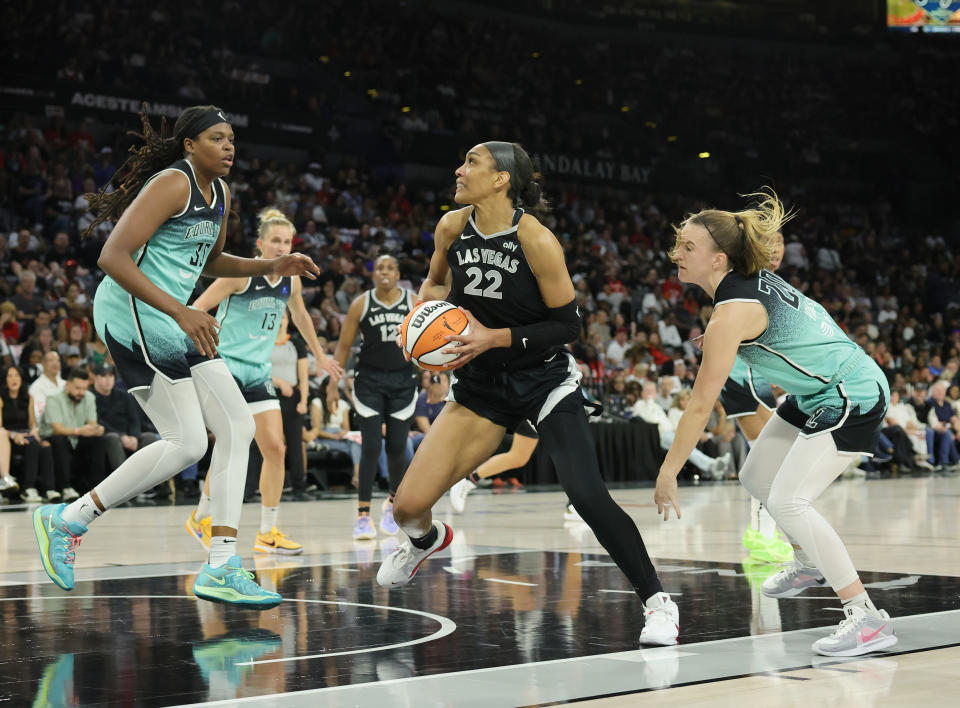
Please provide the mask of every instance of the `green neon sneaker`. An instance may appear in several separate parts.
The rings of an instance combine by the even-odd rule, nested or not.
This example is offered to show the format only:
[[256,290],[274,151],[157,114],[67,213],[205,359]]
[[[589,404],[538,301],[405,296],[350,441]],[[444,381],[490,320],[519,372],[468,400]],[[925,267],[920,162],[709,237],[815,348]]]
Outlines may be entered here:
[[759,544],[750,549],[750,556],[755,560],[770,563],[780,564],[792,561],[794,557],[794,550],[792,545],[778,536],[768,539],[761,536],[761,540]]
[[743,547],[752,552],[753,549],[760,546],[764,540],[764,537],[756,530],[749,526],[744,531],[741,541]]
[[254,668],[247,663],[258,659],[262,656],[280,649],[282,645],[281,637],[272,631],[260,628],[249,628],[220,637],[195,644],[193,648],[193,655],[205,682],[209,685],[212,673],[223,673],[232,686],[239,686],[245,674]]
[[67,505],[63,503],[39,506],[33,513],[34,528],[44,568],[49,577],[62,589],[69,591],[74,588],[74,575],[75,551],[81,540],[81,536],[89,529],[80,523],[65,523],[60,515]]
[[199,598],[215,602],[263,610],[275,607],[283,600],[278,593],[268,592],[255,582],[253,573],[243,569],[240,555],[234,555],[222,567],[214,568],[207,564],[202,567],[193,586],[193,593]]
[[779,568],[768,563],[755,560],[749,556],[741,562],[744,577],[745,576],[752,589],[759,591],[764,581],[778,572]]

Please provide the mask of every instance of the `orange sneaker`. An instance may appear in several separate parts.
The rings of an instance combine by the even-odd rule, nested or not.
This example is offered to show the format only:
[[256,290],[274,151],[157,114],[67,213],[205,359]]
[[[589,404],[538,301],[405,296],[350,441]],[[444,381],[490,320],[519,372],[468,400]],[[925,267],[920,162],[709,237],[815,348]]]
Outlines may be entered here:
[[303,553],[303,546],[289,539],[275,526],[267,534],[258,533],[255,541],[254,550],[266,553],[274,553],[284,555],[298,555]]
[[209,550],[211,542],[212,532],[212,517],[206,517],[198,521],[196,518],[196,510],[194,510],[188,518],[185,524],[186,529],[190,535],[196,539],[205,549]]

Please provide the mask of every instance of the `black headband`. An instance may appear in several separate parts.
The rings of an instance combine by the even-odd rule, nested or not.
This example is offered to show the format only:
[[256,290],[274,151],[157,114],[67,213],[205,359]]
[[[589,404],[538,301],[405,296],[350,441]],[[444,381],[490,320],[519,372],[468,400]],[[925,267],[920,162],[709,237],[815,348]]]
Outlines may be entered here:
[[722,247],[717,240],[709,227],[703,219],[698,215],[695,220],[706,229],[711,238],[715,243],[720,251],[726,253]]
[[186,127],[184,137],[193,139],[210,127],[219,123],[230,122],[222,110],[214,108],[210,108],[197,115]]

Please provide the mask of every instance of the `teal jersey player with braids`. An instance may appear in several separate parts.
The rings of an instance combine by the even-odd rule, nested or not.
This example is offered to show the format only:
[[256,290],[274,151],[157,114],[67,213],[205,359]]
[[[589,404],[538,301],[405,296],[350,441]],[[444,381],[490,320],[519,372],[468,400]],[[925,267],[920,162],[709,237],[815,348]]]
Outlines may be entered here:
[[[275,383],[284,388],[290,388],[288,383],[272,376],[271,356],[284,313],[289,308],[294,323],[315,356],[318,370],[324,369],[337,379],[343,371],[333,358],[324,354],[303,299],[300,279],[295,276],[276,277],[252,276],[245,278],[219,278],[192,305],[199,310],[208,311],[219,305],[216,318],[220,326],[219,352],[240,388],[254,419],[256,428],[255,439],[263,457],[260,479],[261,503],[261,520],[254,546],[256,551],[289,555],[302,553],[302,545],[286,537],[278,528],[279,504],[284,486],[286,443],[294,435],[285,433],[284,423],[303,429],[298,417],[306,413],[306,397],[295,403],[290,391],[281,390],[282,397],[278,399]],[[272,259],[290,254],[295,227],[279,209],[268,208],[259,215],[257,248],[262,258]],[[186,522],[187,531],[204,545],[209,545],[211,521],[210,515],[211,495],[220,494],[215,487],[212,491],[208,476],[199,504]],[[291,454],[292,469],[301,464],[299,454]],[[292,442],[290,453],[299,453],[299,442]],[[293,404],[290,411],[281,409],[288,402]]]
[[742,485],[760,501],[794,545],[794,560],[790,565],[762,583],[761,592],[771,598],[794,597],[810,587],[830,586],[841,599],[845,616],[835,632],[814,642],[812,650],[825,656],[855,656],[892,647],[898,640],[888,613],[874,606],[839,535],[812,504],[853,461],[874,451],[890,397],[886,378],[876,363],[842,331],[825,309],[768,269],[774,244],[770,238],[789,217],[775,193],[762,192],[755,207],[736,212],[708,209],[689,216],[677,230],[676,244],[670,255],[682,282],[698,285],[713,299],[715,309],[704,335],[702,364],[689,403],[677,426],[675,438],[659,471],[654,500],[666,520],[671,506],[677,511],[677,475],[693,449],[738,356],[754,371],[790,394],[760,432],[739,474]]
[[94,322],[126,385],[156,427],[162,439],[137,451],[97,486],[71,504],[43,505],[32,514],[43,567],[58,587],[73,590],[76,549],[90,524],[106,511],[167,480],[202,457],[207,450],[207,426],[217,436],[208,478],[222,491],[212,509],[211,540],[208,561],[198,573],[192,592],[201,599],[260,609],[276,606],[283,598],[260,587],[242,565],[236,546],[249,446],[254,434],[254,421],[227,366],[217,354],[218,324],[209,314],[186,306],[198,277],[315,276],[319,269],[308,257],[288,254],[271,260],[240,258],[223,253],[231,200],[229,189],[221,178],[229,174],[235,155],[234,133],[225,113],[215,106],[193,106],[178,116],[171,139],[155,134],[145,113],[141,113],[144,142],[114,175],[113,190],[90,195],[91,209],[100,212],[84,235],[108,218],[117,222],[101,251],[98,264],[106,275],[94,299]]

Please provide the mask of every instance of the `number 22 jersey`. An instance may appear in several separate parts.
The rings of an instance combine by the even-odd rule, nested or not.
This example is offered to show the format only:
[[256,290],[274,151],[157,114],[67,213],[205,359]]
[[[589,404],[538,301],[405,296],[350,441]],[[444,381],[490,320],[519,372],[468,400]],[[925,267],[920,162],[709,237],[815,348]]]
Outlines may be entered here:
[[[549,310],[544,302],[536,279],[527,261],[518,237],[519,224],[524,212],[518,208],[514,213],[511,228],[492,234],[484,234],[477,228],[472,211],[460,235],[448,248],[447,259],[452,275],[452,284],[449,300],[454,304],[464,307],[485,327],[493,329],[516,327],[549,320]],[[520,369],[542,364],[563,347],[554,347],[532,352],[515,348],[495,348],[482,353],[464,367],[487,370]]]

